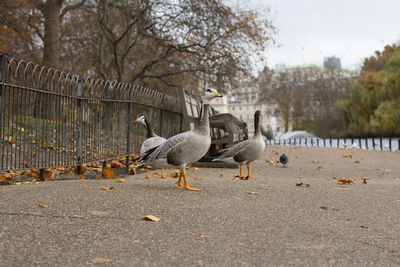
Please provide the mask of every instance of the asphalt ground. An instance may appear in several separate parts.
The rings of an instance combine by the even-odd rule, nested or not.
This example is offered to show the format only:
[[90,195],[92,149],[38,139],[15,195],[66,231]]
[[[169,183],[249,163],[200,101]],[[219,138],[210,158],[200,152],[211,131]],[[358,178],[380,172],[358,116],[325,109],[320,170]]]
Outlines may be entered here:
[[[191,187],[200,188],[199,193],[175,188],[176,178],[162,179],[158,178],[144,179],[144,173],[123,177],[127,182],[119,183],[112,179],[98,180],[69,180],[17,185],[0,186],[0,266],[75,266],[92,265],[91,261],[108,262],[100,265],[109,266],[400,266],[400,153],[389,152],[316,148],[282,147],[267,147],[264,157],[253,164],[252,173],[257,179],[243,180],[232,178],[238,173],[238,169],[204,168],[188,170],[188,180]],[[289,167],[271,165],[265,160],[276,161],[283,151],[290,157]],[[153,215],[159,218],[158,223],[141,219],[143,215]],[[343,184],[337,181],[342,178],[350,179],[355,183]],[[102,190],[102,187],[115,187],[111,190]]]

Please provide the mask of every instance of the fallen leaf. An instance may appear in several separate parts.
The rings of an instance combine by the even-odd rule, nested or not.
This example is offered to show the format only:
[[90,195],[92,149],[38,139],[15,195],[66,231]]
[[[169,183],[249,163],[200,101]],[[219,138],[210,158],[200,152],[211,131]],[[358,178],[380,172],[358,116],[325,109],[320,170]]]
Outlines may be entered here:
[[353,162],[356,164],[360,164],[360,161],[357,160]]
[[249,192],[246,193],[248,194],[255,195],[259,195],[262,193],[249,191]]
[[395,253],[395,250],[390,249],[386,249],[382,251],[385,253]]
[[99,177],[95,177],[95,178],[92,179],[94,180],[103,180],[103,179]]
[[333,208],[330,210],[335,211],[340,211],[342,209],[338,208]]
[[122,182],[120,183],[125,182],[127,181],[123,179],[116,179],[115,182]]
[[363,178],[363,183],[362,181],[363,184],[367,184],[367,178]]
[[321,209],[323,209],[327,210],[329,208],[326,206],[320,206]]
[[158,172],[154,172],[156,173],[153,173],[153,177],[160,178],[162,177],[162,174]]
[[111,186],[112,187],[103,187],[100,189],[105,190],[112,190],[115,188]]
[[143,216],[142,219],[149,221],[158,222],[160,219],[157,217],[153,215],[145,215],[147,216]]
[[129,174],[132,175],[136,175],[136,172],[134,168],[132,168],[129,170]]
[[44,208],[48,208],[48,205],[43,203],[39,203],[41,204],[38,204],[38,207]]
[[58,173],[57,170],[51,169],[47,169],[44,171],[44,175],[43,177],[45,181],[50,181],[54,180]]
[[113,179],[115,178],[113,170],[110,168],[104,168],[103,171],[104,176],[109,179]]
[[84,179],[84,173],[77,175],[77,179],[82,179],[80,180]]
[[317,169],[318,170],[322,170],[324,168],[322,166],[318,166]]
[[312,163],[320,163],[320,161],[318,160],[313,160]]
[[279,203],[271,202],[267,202],[264,204],[274,206],[279,205]]
[[352,158],[352,155],[350,154],[346,154],[348,155],[343,155],[343,158],[348,158],[348,159]]
[[354,183],[352,180],[344,178],[341,179],[340,180],[339,178],[338,183],[346,184],[350,184]]
[[94,259],[89,259],[88,261],[89,263],[98,264],[111,263],[112,261],[111,259],[101,258],[92,258]]
[[120,162],[116,160],[112,160],[110,163],[110,166],[113,168],[123,168],[124,166],[125,165]]
[[304,184],[308,187],[310,187],[310,184]]
[[296,186],[299,186],[303,185],[303,182],[298,182],[297,181]]
[[94,211],[93,211],[87,211],[88,214],[95,216],[107,216],[111,215],[111,212]]

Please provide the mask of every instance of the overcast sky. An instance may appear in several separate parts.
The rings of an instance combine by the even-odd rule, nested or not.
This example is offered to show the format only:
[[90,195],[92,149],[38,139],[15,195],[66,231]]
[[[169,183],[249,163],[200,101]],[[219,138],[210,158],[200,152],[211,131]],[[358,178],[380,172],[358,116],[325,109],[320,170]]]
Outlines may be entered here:
[[400,39],[400,0],[247,0],[248,5],[258,8],[270,6],[274,24],[278,30],[276,38],[281,47],[269,49],[267,53],[269,67],[273,67],[277,64],[293,65],[304,64],[311,64],[322,65],[323,58],[329,56],[336,56],[341,58],[343,68],[355,69],[361,65],[364,58],[372,55],[375,50],[382,50],[385,44],[397,43]]

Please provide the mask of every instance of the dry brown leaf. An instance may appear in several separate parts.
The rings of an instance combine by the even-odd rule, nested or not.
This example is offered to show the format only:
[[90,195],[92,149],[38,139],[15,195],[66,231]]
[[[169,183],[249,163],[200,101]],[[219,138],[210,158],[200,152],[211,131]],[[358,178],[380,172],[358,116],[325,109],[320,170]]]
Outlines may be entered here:
[[264,204],[274,206],[279,205],[279,203],[271,202],[267,202]]
[[346,184],[350,184],[354,183],[352,180],[344,178],[341,179],[340,180],[339,178],[338,183]]
[[43,203],[39,203],[41,204],[38,204],[38,207],[44,208],[48,208],[48,205]]
[[320,161],[318,160],[313,160],[312,163],[320,163]]
[[341,211],[341,209],[339,208],[333,208],[330,210],[335,211]]
[[362,181],[363,184],[367,184],[367,178],[363,178],[363,183]]
[[162,174],[158,172],[154,172],[153,175],[153,177],[160,178],[162,177]]
[[94,180],[103,180],[103,179],[99,177],[95,177],[95,178],[92,179]]
[[246,193],[248,194],[255,195],[259,195],[262,193],[249,191],[249,192]]
[[322,209],[327,210],[328,208],[328,207],[324,205],[319,207]]
[[54,180],[58,173],[57,170],[51,169],[47,169],[44,171],[44,175],[43,177],[45,181],[50,181]]
[[77,179],[84,179],[84,173],[77,175]]
[[119,183],[126,182],[126,180],[122,179],[116,179],[115,182],[121,182]]
[[310,187],[310,184],[304,184],[308,187]]
[[112,190],[115,188],[111,186],[112,187],[103,187],[100,189],[105,190]]
[[347,155],[343,155],[343,158],[351,159],[352,157],[352,155],[350,154],[345,154]]
[[112,261],[111,259],[101,258],[92,258],[94,259],[89,259],[88,261],[89,263],[98,264],[111,263]]
[[318,170],[322,170],[324,168],[322,166],[318,166],[317,169]]
[[386,253],[395,253],[395,250],[389,249],[384,249],[383,252]]
[[134,168],[132,168],[129,170],[129,174],[132,175],[136,175],[136,172]]
[[147,216],[143,216],[142,219],[149,221],[158,222],[160,219],[157,217],[153,215],[145,215]]
[[360,164],[360,161],[357,160],[353,162],[356,164]]
[[111,215],[111,212],[94,211],[93,211],[87,211],[88,214],[95,216],[107,216]]
[[124,166],[125,165],[120,162],[116,160],[112,160],[110,163],[111,167],[114,168],[123,168]]
[[296,186],[299,186],[303,185],[303,182],[298,182],[297,181]]
[[110,168],[104,168],[103,171],[104,176],[109,179],[113,179],[115,178],[113,170]]

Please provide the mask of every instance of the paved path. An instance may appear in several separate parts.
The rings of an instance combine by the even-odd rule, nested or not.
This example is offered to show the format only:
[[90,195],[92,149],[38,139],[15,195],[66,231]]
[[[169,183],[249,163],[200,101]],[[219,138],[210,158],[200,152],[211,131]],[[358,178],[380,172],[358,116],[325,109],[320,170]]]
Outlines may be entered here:
[[[87,265],[92,258],[104,258],[112,261],[103,265],[124,266],[341,266],[400,266],[400,157],[398,153],[350,150],[306,148],[268,147],[264,158],[254,164],[253,173],[259,179],[246,181],[231,178],[238,171],[233,169],[202,169],[188,172],[188,179],[191,186],[201,188],[202,192],[191,192],[174,188],[176,179],[145,179],[143,174],[126,177],[126,183],[117,183],[112,180],[57,181],[28,185],[0,186],[0,266],[76,266]],[[276,160],[284,150],[291,160],[287,168],[266,164],[265,159]],[[159,222],[144,221],[141,216],[150,214],[159,217]],[[352,179],[354,184],[340,185],[334,177]],[[88,211],[110,212],[105,216],[89,215]],[[311,186],[295,186],[296,182],[302,182]],[[114,190],[100,190],[107,186],[113,186]],[[39,203],[47,204],[47,208],[38,207]],[[364,177],[369,178],[366,185],[362,183]],[[342,158],[350,153],[353,158]]]

